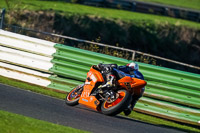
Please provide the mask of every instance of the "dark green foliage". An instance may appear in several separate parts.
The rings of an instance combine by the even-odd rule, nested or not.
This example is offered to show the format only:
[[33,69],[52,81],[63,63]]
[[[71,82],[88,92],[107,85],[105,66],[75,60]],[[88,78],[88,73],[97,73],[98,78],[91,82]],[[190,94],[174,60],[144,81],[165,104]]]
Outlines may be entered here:
[[[64,35],[86,40],[96,41],[96,39],[100,37],[99,42],[107,44],[126,48],[136,50],[147,53],[171,59],[193,65],[200,66],[200,30],[184,26],[180,26],[177,21],[177,24],[163,23],[157,24],[154,22],[149,20],[137,21],[139,20],[124,21],[117,19],[108,19],[100,17],[93,15],[65,14],[65,15],[61,12],[51,12],[47,11],[39,12],[34,12],[26,11],[21,13],[11,12],[9,13],[10,17],[7,21],[11,24],[22,25],[29,28],[36,29],[42,31],[53,32]],[[104,53],[112,55],[119,57],[126,57],[126,59],[131,59],[131,54],[125,56],[126,53],[122,54],[111,51],[105,48],[99,51],[92,50],[92,51]],[[161,61],[159,61],[155,64],[164,66],[187,71],[192,71],[187,68],[175,64],[171,64]],[[48,40],[73,46],[77,46],[77,42],[71,41],[64,39],[53,39],[51,36]],[[48,38],[41,35],[34,35],[43,38]],[[137,60],[140,61],[142,57],[137,56]],[[93,49],[89,47],[85,49]],[[82,44],[82,48],[85,44]]]
[[149,53],[171,59],[199,66],[200,59],[199,54],[200,56],[200,31],[196,30],[186,27],[182,26],[178,26],[170,24],[156,25],[150,22],[126,22],[115,20],[109,20],[97,17],[85,16],[78,16],[80,15],[72,16],[66,16],[64,17],[60,15],[56,14],[54,26],[55,30],[66,35],[88,40],[93,40],[96,38],[100,37],[102,43],[113,45],[120,44],[120,47],[123,47],[140,51],[147,53]]

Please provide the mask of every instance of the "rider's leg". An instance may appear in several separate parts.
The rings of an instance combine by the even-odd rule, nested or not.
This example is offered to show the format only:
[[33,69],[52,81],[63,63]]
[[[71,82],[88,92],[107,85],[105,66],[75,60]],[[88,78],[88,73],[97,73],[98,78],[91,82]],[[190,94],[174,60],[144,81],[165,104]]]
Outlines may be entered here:
[[124,113],[126,116],[129,115],[135,106],[137,102],[142,96],[144,92],[145,88],[144,86],[141,90],[141,92],[139,96],[135,95],[132,96],[132,100],[130,105],[129,105],[127,109],[124,110]]

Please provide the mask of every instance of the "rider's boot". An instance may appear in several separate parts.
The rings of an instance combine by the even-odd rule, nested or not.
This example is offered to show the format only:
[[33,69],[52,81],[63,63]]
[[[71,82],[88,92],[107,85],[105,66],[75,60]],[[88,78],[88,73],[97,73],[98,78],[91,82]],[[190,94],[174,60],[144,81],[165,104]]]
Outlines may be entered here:
[[124,109],[124,114],[127,116],[130,114],[133,109],[130,104],[127,109],[126,107],[125,111]]
[[135,97],[131,102],[131,104],[124,110],[124,114],[127,116],[130,114],[138,100],[138,98],[135,99]]

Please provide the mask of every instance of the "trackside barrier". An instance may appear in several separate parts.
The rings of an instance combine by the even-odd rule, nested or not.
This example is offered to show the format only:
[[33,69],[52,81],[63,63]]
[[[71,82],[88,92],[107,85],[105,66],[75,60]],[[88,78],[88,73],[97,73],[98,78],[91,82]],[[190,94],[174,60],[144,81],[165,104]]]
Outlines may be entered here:
[[[30,83],[54,89],[58,91],[65,92],[70,91],[74,87],[85,82],[84,81],[87,73],[92,65],[100,63],[115,63],[119,65],[124,65],[130,62],[130,61],[124,59],[102,54],[80,49],[50,42],[25,36],[1,30],[0,31],[0,75]],[[142,63],[139,63],[140,67],[140,71],[144,74],[145,79],[148,84],[144,95],[136,105],[135,110],[140,112],[164,118],[194,125],[200,125],[200,81],[200,75],[176,70],[160,67]]]
[[46,74],[36,71],[32,70],[17,66],[5,63],[0,62],[0,75],[6,77],[15,79],[20,80],[26,82],[30,82],[28,83],[34,84],[45,87],[49,85],[51,83],[49,79],[47,78],[51,75],[50,74]]
[[42,86],[47,87],[51,82],[49,78],[52,73],[48,70],[54,65],[49,61],[51,61],[53,57],[51,55],[57,50],[53,47],[55,43],[50,42],[25,36],[9,32],[2,30],[0,30],[0,75],[10,78],[12,78],[26,82]]
[[[141,112],[160,117],[173,120],[196,125],[199,125],[200,117],[200,82],[200,75],[181,71],[160,67],[142,63],[139,63],[140,67],[140,71],[144,74],[145,79],[148,84],[144,96],[136,105],[135,110]],[[51,61],[55,65],[49,70],[57,75],[50,78],[52,81],[50,86],[48,87],[52,88],[70,91],[74,86],[83,83],[86,77],[86,73],[90,70],[91,65],[101,63],[115,63],[119,65],[125,65],[131,61],[111,56],[93,52],[72,47],[66,46],[61,44],[57,44],[54,46],[57,50],[53,55],[53,60]],[[69,82],[67,78],[71,79]],[[73,80],[77,80],[76,82]]]

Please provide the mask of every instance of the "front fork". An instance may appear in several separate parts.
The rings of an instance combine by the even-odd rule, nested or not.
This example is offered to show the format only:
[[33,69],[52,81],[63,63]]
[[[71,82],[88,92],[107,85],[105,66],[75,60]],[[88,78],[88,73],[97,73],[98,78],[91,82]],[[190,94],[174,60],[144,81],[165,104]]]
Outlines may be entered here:
[[76,94],[80,94],[80,96],[83,90],[83,86],[86,84],[82,84],[76,87],[78,88],[74,91],[78,93]]

